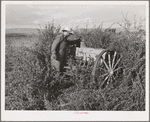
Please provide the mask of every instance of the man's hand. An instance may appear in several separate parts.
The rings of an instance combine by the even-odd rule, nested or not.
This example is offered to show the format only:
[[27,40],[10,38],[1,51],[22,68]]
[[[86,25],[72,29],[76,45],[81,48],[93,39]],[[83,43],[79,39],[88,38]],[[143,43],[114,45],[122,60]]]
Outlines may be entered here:
[[57,58],[56,54],[52,54],[51,57],[51,58],[56,60]]

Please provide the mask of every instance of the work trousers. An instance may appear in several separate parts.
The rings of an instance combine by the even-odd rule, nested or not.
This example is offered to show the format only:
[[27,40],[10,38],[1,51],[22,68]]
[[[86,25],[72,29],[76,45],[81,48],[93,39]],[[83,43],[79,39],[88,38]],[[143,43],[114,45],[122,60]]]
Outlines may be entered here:
[[59,72],[64,72],[64,67],[66,63],[66,59],[65,55],[60,55],[62,56],[57,57],[57,59],[55,59],[51,58],[51,63],[52,67],[53,67]]

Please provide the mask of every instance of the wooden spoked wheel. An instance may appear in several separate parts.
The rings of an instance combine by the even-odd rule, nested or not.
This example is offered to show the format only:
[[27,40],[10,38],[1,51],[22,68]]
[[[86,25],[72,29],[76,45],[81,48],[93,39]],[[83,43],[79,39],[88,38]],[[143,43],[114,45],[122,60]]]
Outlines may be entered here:
[[95,85],[99,88],[103,89],[110,84],[113,86],[113,83],[121,78],[121,77],[123,73],[123,69],[121,61],[122,57],[121,54],[120,54],[115,51],[107,50],[107,49],[103,51],[102,51],[97,58],[96,63],[95,61],[94,67],[92,73],[94,82],[98,85]]

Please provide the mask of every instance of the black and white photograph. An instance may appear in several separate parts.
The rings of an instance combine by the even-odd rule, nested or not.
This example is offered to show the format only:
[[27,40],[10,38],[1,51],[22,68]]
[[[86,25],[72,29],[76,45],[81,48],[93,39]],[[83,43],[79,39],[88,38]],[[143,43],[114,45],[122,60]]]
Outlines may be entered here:
[[149,1],[73,1],[2,1],[1,28],[1,73],[2,77],[1,84],[1,109],[3,121],[50,121],[54,120],[73,121],[122,121],[148,121],[149,119]]

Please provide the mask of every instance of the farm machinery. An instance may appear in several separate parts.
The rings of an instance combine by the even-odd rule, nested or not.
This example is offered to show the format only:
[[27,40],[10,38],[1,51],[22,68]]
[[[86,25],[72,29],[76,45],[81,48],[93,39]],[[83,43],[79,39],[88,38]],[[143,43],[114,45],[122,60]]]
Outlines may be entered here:
[[[118,52],[114,50],[108,48],[108,49],[97,48],[93,48],[87,47],[85,43],[81,41],[78,41],[81,43],[76,45],[77,44],[70,45],[70,55],[71,55],[73,60],[78,60],[80,68],[81,67],[87,67],[92,63],[90,62],[94,62],[92,67],[93,67],[91,75],[93,80],[97,85],[99,87],[103,88],[108,84],[112,84],[121,77],[123,73],[123,69],[121,61],[122,57],[122,55]],[[88,68],[87,69],[88,71]]]

